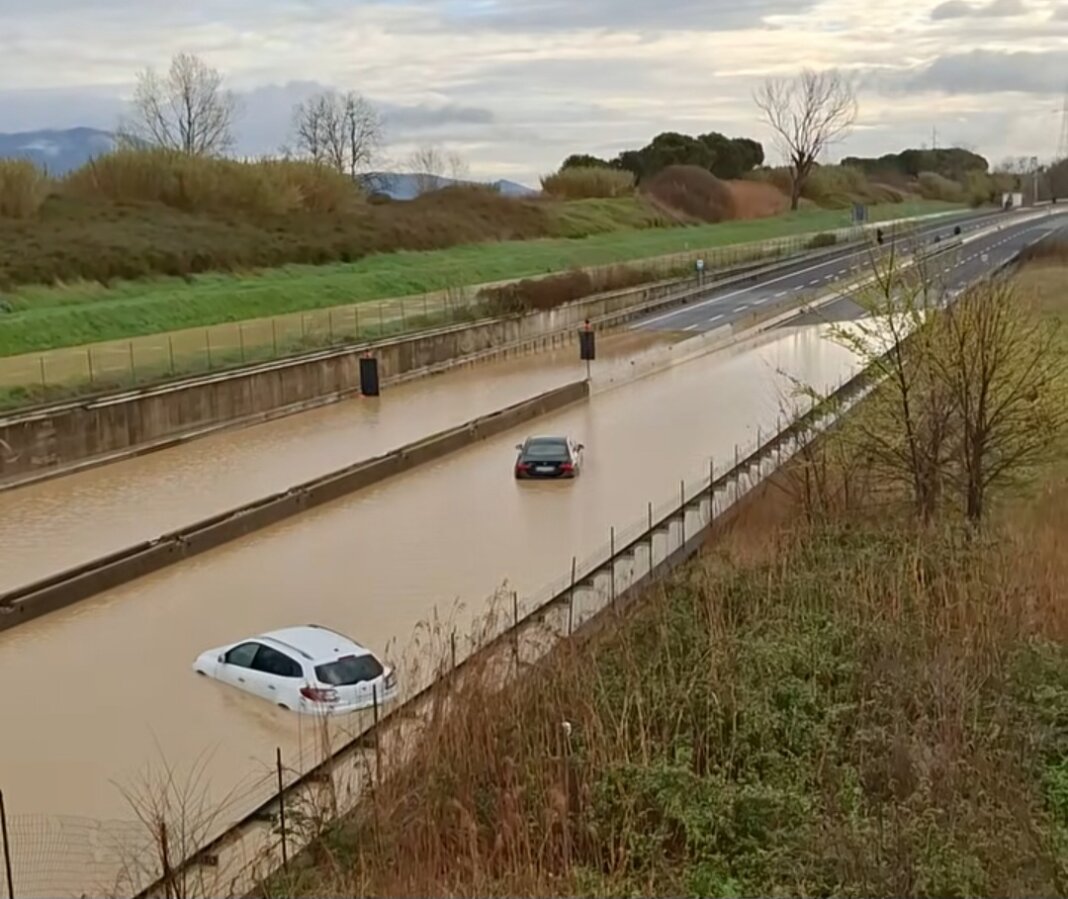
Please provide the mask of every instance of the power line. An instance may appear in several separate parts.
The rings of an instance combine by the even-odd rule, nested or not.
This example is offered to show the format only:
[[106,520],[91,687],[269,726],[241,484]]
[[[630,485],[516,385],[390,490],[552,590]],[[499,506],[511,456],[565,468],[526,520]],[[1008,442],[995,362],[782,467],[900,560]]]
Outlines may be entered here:
[[1061,116],[1062,120],[1061,129],[1061,134],[1058,146],[1057,159],[1062,160],[1068,157],[1068,89],[1066,89]]

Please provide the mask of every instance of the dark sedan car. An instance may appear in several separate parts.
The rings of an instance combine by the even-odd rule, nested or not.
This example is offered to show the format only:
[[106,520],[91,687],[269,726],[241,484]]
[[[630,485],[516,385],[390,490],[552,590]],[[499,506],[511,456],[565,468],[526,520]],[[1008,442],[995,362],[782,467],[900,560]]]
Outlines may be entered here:
[[566,437],[532,437],[516,447],[519,453],[515,466],[515,478],[520,479],[550,478],[574,478],[581,469],[583,446]]

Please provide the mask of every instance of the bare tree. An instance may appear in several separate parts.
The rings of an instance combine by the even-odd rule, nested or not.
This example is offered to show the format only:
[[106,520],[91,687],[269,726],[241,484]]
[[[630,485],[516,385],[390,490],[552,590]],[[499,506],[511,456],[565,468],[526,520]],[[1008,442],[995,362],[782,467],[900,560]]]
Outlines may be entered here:
[[951,477],[955,400],[935,367],[937,333],[933,324],[942,291],[921,259],[905,260],[895,244],[883,256],[872,252],[872,284],[854,297],[867,315],[855,322],[831,326],[831,339],[850,349],[881,385],[855,414],[847,439],[853,440],[855,455],[865,459],[883,482],[900,484],[908,490],[917,516],[926,522],[935,517]]
[[791,209],[797,209],[806,182],[819,159],[827,148],[845,136],[855,121],[858,110],[854,86],[837,70],[818,72],[806,69],[796,79],[769,79],[755,93],[754,98],[766,124],[772,129],[780,149],[789,161],[791,173]]
[[415,175],[417,193],[421,195],[439,189],[443,179],[448,178],[454,181],[465,181],[469,176],[469,170],[466,161],[459,153],[447,150],[437,145],[426,144],[419,147],[409,156],[408,165],[411,171]]
[[154,146],[194,155],[215,155],[223,153],[233,146],[233,127],[237,112],[237,103],[232,93],[224,89],[222,75],[194,54],[180,53],[173,57],[167,73],[161,76],[152,67],[139,72],[130,111],[119,127],[119,143],[135,146]]
[[957,479],[965,516],[975,525],[983,519],[989,488],[1012,480],[1017,474],[1045,460],[1056,441],[1068,426],[1068,358],[1062,349],[1057,326],[1039,317],[1023,302],[1012,282],[1004,278],[984,282],[965,292],[939,316],[940,345],[932,360],[954,400],[958,421]]
[[382,143],[383,125],[381,117],[373,105],[360,94],[350,91],[344,94],[329,91],[313,96],[294,107],[293,118],[294,143],[297,153],[332,168],[354,179],[366,172],[373,162]]

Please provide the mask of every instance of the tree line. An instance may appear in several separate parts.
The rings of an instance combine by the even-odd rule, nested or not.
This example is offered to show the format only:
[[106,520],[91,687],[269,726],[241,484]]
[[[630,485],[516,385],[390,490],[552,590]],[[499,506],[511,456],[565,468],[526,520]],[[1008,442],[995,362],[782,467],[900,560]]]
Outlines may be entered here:
[[692,136],[676,132],[665,132],[658,135],[647,145],[637,150],[625,150],[610,160],[587,154],[573,154],[562,162],[561,170],[572,168],[612,168],[632,173],[636,183],[650,178],[668,166],[685,165],[700,167],[723,179],[736,179],[764,163],[765,157],[764,146],[759,142],[749,138],[729,138],[718,132]]

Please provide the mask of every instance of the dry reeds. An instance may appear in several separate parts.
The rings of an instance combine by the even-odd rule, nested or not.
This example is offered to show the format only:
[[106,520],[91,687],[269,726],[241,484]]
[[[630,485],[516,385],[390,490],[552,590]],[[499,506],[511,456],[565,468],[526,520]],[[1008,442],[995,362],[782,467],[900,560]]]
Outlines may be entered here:
[[274,160],[246,162],[210,157],[199,157],[168,150],[121,149],[93,160],[63,179],[63,190],[76,197],[107,200],[122,204],[157,203],[190,212],[225,212],[259,216],[277,217],[297,212],[336,212],[350,207],[359,198],[359,191],[350,179],[325,166],[307,162]]
[[564,169],[541,179],[542,190],[550,196],[571,200],[601,198],[614,198],[630,196],[635,191],[635,178],[632,172],[602,167],[576,167]]
[[15,159],[0,159],[0,217],[15,219],[27,219],[36,216],[48,195],[51,188],[51,182],[45,173],[30,161]]

